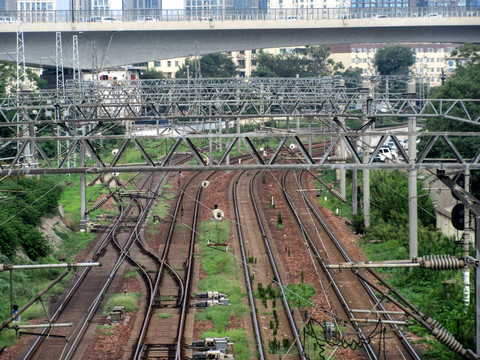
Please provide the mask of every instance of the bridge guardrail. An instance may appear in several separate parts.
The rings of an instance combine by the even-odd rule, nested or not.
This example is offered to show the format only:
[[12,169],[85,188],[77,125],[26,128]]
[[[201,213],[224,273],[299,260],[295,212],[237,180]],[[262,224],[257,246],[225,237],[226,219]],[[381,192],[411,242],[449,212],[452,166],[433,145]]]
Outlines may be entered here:
[[114,10],[106,11],[60,10],[52,11],[46,10],[40,11],[32,10],[0,12],[0,26],[4,23],[15,23],[22,22],[26,23],[93,22],[113,22],[117,21],[128,22],[195,21],[243,21],[247,20],[260,21],[276,20],[293,21],[299,20],[358,19],[375,19],[381,21],[390,18],[419,18],[432,19],[446,17],[480,17],[480,7],[455,6],[457,7],[419,7],[397,8],[371,8],[367,9],[345,8],[319,8],[297,9],[258,9],[212,10],[208,9],[188,10]]

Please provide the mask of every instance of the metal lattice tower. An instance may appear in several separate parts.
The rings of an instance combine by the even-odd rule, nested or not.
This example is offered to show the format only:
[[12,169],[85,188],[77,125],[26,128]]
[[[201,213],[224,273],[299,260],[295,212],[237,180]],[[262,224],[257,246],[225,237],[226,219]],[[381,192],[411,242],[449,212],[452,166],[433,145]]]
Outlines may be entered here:
[[81,73],[79,56],[78,41],[78,35],[73,35],[73,80],[74,84],[76,84],[80,83],[81,79]]
[[24,41],[23,24],[21,21],[17,26],[17,54],[16,52],[17,57],[16,61],[17,65],[17,81],[16,88],[17,92],[21,90],[21,84],[25,83],[27,80],[25,64],[25,52]]
[[57,92],[58,94],[63,93],[65,88],[64,77],[63,61],[62,42],[61,32],[56,32],[56,80]]

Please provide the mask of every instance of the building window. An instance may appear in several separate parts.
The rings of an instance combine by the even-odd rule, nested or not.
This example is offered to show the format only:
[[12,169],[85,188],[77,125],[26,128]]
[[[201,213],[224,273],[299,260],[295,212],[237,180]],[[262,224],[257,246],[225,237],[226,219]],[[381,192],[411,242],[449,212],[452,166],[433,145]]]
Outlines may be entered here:
[[154,67],[161,67],[161,61],[154,61]]
[[171,67],[171,61],[167,61],[167,67]]
[[179,65],[179,61],[175,61],[175,66],[178,67]]

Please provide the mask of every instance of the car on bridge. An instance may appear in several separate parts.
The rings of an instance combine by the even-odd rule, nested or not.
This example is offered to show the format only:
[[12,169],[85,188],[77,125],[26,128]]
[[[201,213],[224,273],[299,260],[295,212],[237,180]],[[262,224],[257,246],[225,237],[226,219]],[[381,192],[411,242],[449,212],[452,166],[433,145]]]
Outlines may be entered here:
[[154,22],[159,21],[154,17],[150,16],[146,16],[141,18],[137,20],[135,21],[137,22]]
[[14,17],[2,16],[1,16],[0,19],[0,23],[14,23],[21,22]]
[[119,21],[115,18],[113,17],[107,17],[93,16],[89,18],[88,17],[87,22],[117,22]]

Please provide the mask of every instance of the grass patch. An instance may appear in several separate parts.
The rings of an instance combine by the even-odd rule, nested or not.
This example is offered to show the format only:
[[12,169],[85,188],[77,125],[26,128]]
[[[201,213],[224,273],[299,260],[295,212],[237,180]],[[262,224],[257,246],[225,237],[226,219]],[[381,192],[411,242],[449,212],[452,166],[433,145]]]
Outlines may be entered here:
[[172,314],[168,313],[161,313],[157,314],[157,317],[164,319],[166,319],[172,317]]
[[106,324],[104,325],[99,325],[97,328],[102,335],[109,336],[113,335],[113,333],[114,325]]
[[214,336],[222,337],[227,336],[231,337],[231,341],[235,342],[235,359],[248,359],[250,355],[250,351],[248,345],[247,336],[244,329],[234,329],[227,331],[227,328],[230,324],[232,317],[242,318],[248,311],[247,307],[242,303],[245,296],[240,287],[239,278],[240,273],[235,261],[230,255],[225,252],[217,250],[207,246],[207,239],[213,242],[222,243],[227,243],[230,236],[230,232],[231,222],[226,220],[220,222],[213,220],[208,220],[200,224],[199,229],[202,235],[199,241],[199,248],[202,268],[207,274],[206,278],[200,281],[198,285],[199,291],[218,291],[227,295],[231,305],[227,307],[222,306],[210,307],[196,313],[196,320],[212,322],[213,330],[202,335],[207,337]]
[[173,187],[171,184],[167,184],[162,188],[165,190],[160,198],[157,202],[152,212],[152,216],[149,222],[153,223],[153,215],[158,215],[159,220],[164,220],[169,217],[169,213],[172,205],[172,200],[176,197],[176,193],[173,189]]
[[66,255],[66,261],[72,261],[78,253],[87,248],[90,243],[96,238],[96,234],[83,232],[84,233],[76,232],[61,232],[55,229],[55,233],[62,239],[63,244],[56,253],[58,255]]
[[311,298],[315,295],[315,288],[311,285],[303,282],[298,284],[289,284],[285,292],[289,305],[293,307],[302,308],[312,306]]
[[[41,318],[45,316],[45,312],[41,304],[42,303],[37,302],[33,304],[21,314],[21,320],[24,321]],[[48,313],[48,304],[44,304],[47,311]]]
[[137,303],[140,297],[140,293],[129,293],[125,294],[120,294],[110,295],[103,309],[103,315],[107,317],[116,306],[125,306],[125,312],[129,312],[134,311],[138,309]]
[[133,278],[137,276],[139,271],[139,269],[135,267],[128,267],[123,273],[123,278]]
[[9,347],[15,344],[17,340],[17,338],[15,330],[11,329],[3,329],[0,333],[0,347],[5,346]]

